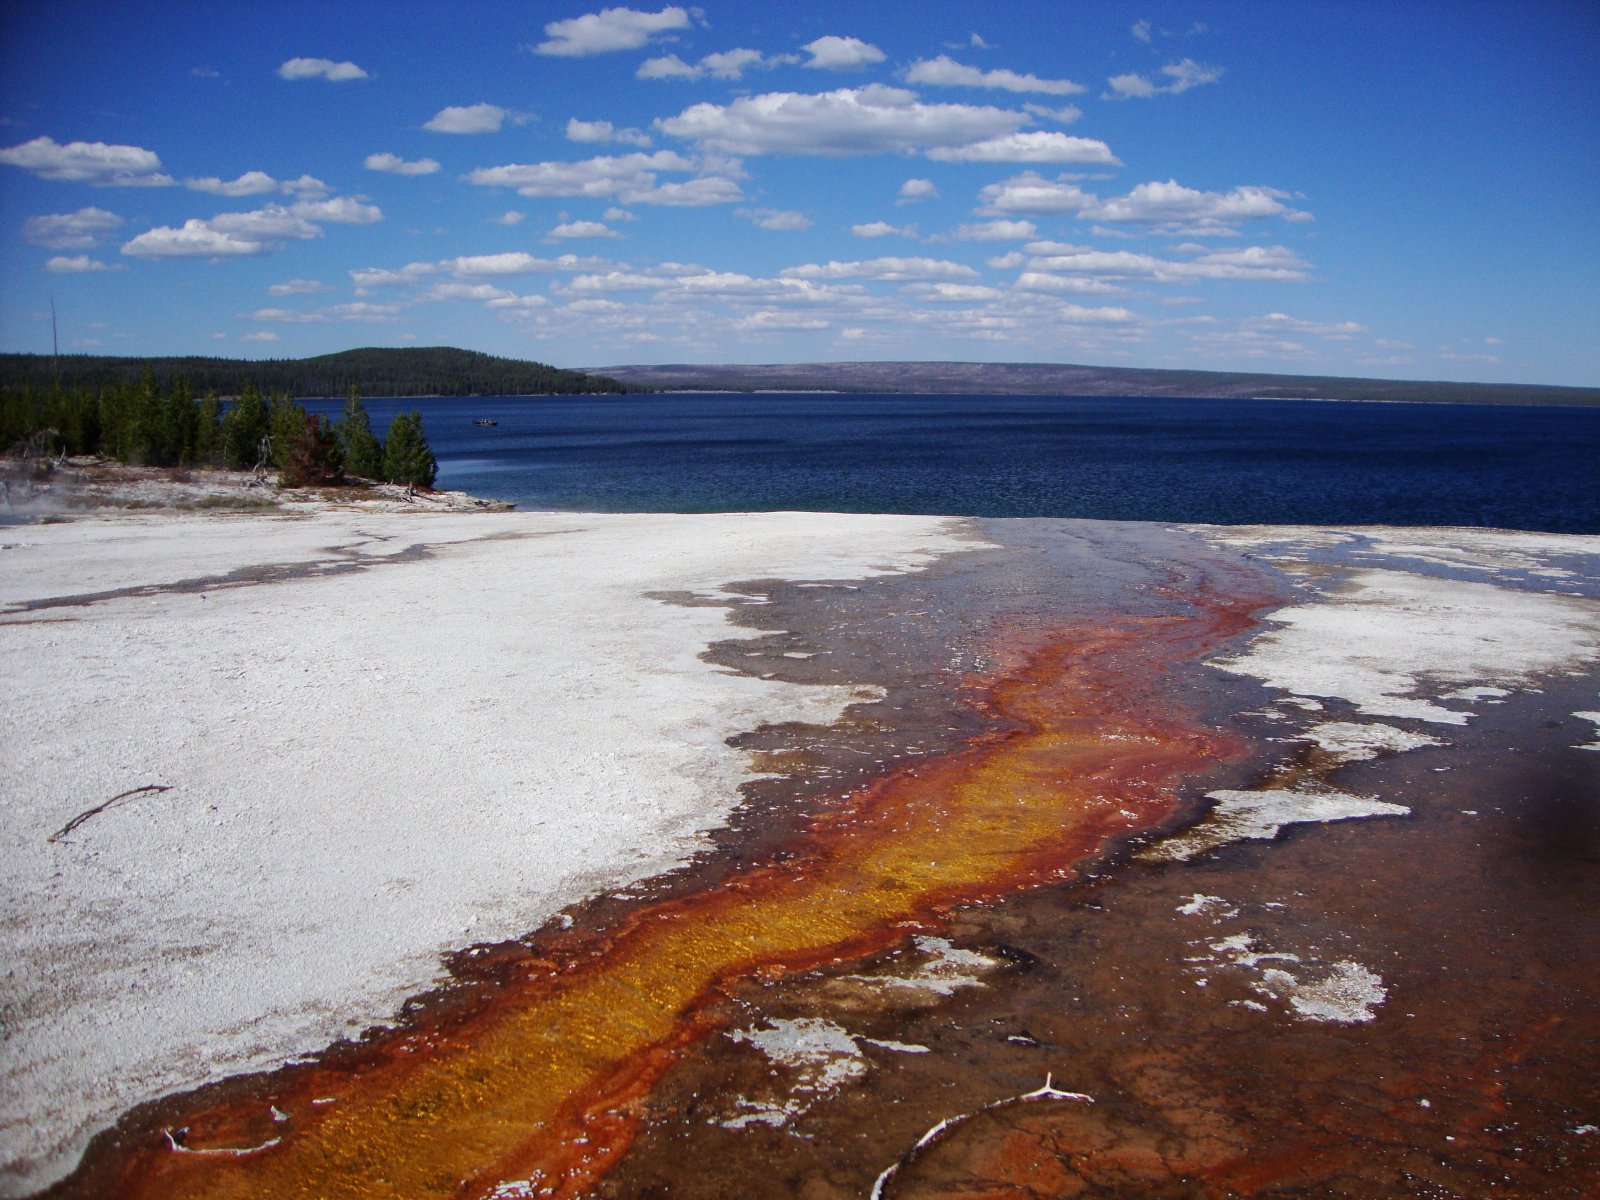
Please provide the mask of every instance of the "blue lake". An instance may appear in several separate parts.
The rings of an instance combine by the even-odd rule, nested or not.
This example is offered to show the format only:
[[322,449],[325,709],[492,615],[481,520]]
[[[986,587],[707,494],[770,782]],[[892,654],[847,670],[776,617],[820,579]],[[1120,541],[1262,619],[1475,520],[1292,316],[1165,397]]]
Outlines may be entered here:
[[[1229,523],[1370,523],[1477,526],[1600,533],[1600,409],[1145,398],[688,393],[620,397],[373,399],[366,402],[380,437],[399,410],[419,409],[441,467],[438,485],[514,502],[522,509],[703,512],[785,509],[1006,516],[1045,516]],[[312,401],[310,411],[337,413],[338,401]]]

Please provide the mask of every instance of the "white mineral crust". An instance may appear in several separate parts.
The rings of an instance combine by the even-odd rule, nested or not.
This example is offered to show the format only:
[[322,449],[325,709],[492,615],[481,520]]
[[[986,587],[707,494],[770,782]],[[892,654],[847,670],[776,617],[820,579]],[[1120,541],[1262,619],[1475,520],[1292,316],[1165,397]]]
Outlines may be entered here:
[[[390,1018],[402,1000],[439,980],[442,952],[532,931],[568,903],[657,872],[685,858],[734,805],[749,764],[724,739],[765,722],[834,720],[853,697],[849,688],[805,687],[739,675],[699,660],[709,642],[740,635],[723,608],[674,606],[645,596],[759,578],[848,579],[914,568],[975,544],[957,523],[933,518],[777,513],[746,516],[330,513],[290,517],[153,516],[14,528],[0,553],[0,634],[6,668],[0,702],[0,884],[5,926],[0,1074],[0,1196],[34,1191],[69,1171],[91,1135],[134,1104],[236,1073],[272,1067]],[[262,566],[343,565],[362,557],[366,569],[242,586],[163,592],[163,585]],[[27,612],[17,602],[139,587],[148,593]],[[78,814],[144,784],[171,788],[130,797],[51,841]]]

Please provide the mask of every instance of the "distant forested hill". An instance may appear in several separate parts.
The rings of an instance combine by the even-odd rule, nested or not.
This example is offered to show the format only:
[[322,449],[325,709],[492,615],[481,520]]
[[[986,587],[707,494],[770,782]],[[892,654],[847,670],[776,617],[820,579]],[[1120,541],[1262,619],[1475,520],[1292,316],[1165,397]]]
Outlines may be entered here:
[[1533,385],[1417,381],[1090,366],[1068,364],[931,362],[911,361],[733,365],[685,364],[596,368],[611,377],[641,388],[685,390],[780,391],[826,390],[855,392],[1032,395],[1163,396],[1190,398],[1281,398],[1529,405],[1600,406],[1600,389]]
[[[639,389],[605,377],[448,347],[422,348],[363,348],[304,359],[248,360],[202,357],[163,357],[147,358],[64,355],[59,360],[60,384],[64,389],[89,388],[140,381],[148,370],[162,389],[179,379],[187,380],[196,395],[212,391],[224,396],[237,395],[248,381],[265,393],[287,392],[297,397],[344,396],[355,385],[367,397],[620,393]],[[50,389],[56,381],[56,360],[48,355],[0,354],[0,383],[9,388]]]

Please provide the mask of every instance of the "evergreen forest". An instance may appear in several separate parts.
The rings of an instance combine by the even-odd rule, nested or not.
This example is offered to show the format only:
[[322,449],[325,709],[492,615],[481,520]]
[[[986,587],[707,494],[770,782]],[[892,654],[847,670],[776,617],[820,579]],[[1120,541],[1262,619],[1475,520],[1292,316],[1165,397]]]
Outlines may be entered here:
[[134,465],[170,467],[221,467],[262,472],[273,468],[288,485],[338,485],[353,478],[432,488],[438,464],[427,442],[419,412],[397,414],[382,441],[374,434],[358,388],[351,387],[341,416],[330,422],[309,413],[285,391],[267,397],[251,382],[242,383],[237,399],[225,404],[213,390],[197,398],[187,380],[179,379],[163,387],[150,370],[138,382],[64,388],[0,387],[0,450],[40,459],[64,455],[97,455]]
[[198,393],[213,391],[224,397],[241,396],[247,384],[296,397],[345,397],[353,387],[368,397],[507,395],[608,394],[647,390],[601,376],[449,347],[362,348],[304,359],[247,360],[201,357],[123,358],[105,356],[0,354],[0,386],[7,388],[97,388],[140,383],[148,373],[163,390],[185,381]]

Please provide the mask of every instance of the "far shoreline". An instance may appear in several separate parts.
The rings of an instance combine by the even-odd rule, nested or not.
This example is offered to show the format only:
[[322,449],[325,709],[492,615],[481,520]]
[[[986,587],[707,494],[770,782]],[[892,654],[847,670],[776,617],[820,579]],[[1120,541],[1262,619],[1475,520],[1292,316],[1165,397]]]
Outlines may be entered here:
[[[990,397],[1011,400],[1038,399],[1085,399],[1190,402],[1251,402],[1352,404],[1476,407],[1501,407],[1525,409],[1562,409],[1600,407],[1600,402],[1577,404],[1502,403],[1437,399],[1409,399],[1370,397],[1328,397],[1260,396],[1074,393],[1068,392],[872,390],[805,388],[766,388],[744,389],[720,388],[664,388],[636,395],[737,395],[768,396],[791,395],[929,397]],[[481,399],[552,399],[556,397],[505,396]],[[404,400],[410,397],[368,397],[373,400]],[[441,395],[438,399],[461,399]]]

